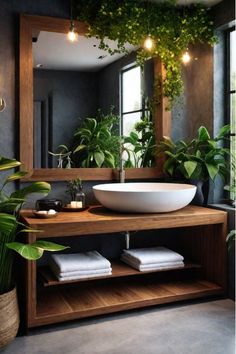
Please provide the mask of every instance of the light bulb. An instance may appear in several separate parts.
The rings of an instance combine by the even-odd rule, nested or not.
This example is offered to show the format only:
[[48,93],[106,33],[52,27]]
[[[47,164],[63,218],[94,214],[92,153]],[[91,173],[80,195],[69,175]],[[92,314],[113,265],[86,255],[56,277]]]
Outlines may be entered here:
[[188,64],[190,62],[191,58],[191,57],[188,51],[187,51],[183,54],[182,59],[182,61],[184,64]]
[[70,29],[67,35],[68,39],[72,42],[76,41],[78,38],[78,34],[75,29],[73,22],[72,21]]
[[153,41],[150,35],[148,35],[144,42],[144,46],[147,50],[151,50],[153,46]]

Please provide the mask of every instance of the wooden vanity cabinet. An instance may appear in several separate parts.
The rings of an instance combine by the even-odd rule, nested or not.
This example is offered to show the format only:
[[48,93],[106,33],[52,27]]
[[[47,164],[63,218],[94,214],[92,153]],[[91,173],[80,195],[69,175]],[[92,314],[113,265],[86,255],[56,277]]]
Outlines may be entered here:
[[[142,272],[136,270],[118,260],[111,260],[113,270],[111,275],[94,279],[84,279],[73,281],[59,282],[51,272],[49,268],[44,266],[37,269],[35,261],[28,261],[26,268],[26,324],[27,328],[103,314],[160,304],[215,295],[225,294],[227,290],[226,273],[226,243],[227,213],[218,210],[190,205],[175,212],[159,214],[123,214],[109,211],[99,206],[90,207],[87,211],[76,213],[61,212],[53,219],[36,219],[31,211],[27,210],[22,211],[21,215],[24,222],[32,228],[44,231],[39,233],[30,233],[26,236],[28,244],[38,239],[44,239],[58,237],[80,237],[91,235],[91,246],[93,241],[93,235],[100,234],[119,233],[124,231],[173,229],[173,236],[180,252],[185,255],[186,262],[184,268],[173,270]],[[40,283],[37,278],[41,279]]]

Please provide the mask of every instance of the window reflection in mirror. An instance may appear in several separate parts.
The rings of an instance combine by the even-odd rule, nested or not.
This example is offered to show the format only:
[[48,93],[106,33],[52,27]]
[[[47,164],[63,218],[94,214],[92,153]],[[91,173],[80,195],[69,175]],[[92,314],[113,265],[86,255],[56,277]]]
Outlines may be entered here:
[[[121,117],[122,134],[129,135],[140,118],[149,115],[145,97],[151,98],[153,85],[153,65],[152,60],[145,65],[144,75],[141,74],[141,68],[135,66],[136,49],[128,44],[127,48],[131,54],[116,54],[112,56],[98,48],[99,42],[94,38],[78,37],[78,41],[73,43],[69,42],[65,34],[41,31],[33,34],[33,77],[34,89],[33,93],[34,99],[34,168],[44,168],[57,167],[60,163],[58,156],[53,156],[49,151],[56,153],[60,145],[65,145],[71,152],[75,147],[75,134],[87,118],[97,118],[99,111],[106,116],[112,110],[113,114]],[[71,154],[72,160],[72,167],[87,167],[81,163],[80,154],[73,158]],[[62,165],[66,167],[68,161],[66,158]],[[108,164],[104,167],[112,167]],[[117,135],[119,130],[117,126]]]

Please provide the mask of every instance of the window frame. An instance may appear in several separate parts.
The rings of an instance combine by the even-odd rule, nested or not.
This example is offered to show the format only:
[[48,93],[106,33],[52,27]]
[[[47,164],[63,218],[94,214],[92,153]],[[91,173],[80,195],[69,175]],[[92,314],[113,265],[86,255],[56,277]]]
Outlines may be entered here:
[[[136,63],[137,62],[133,62],[128,65],[127,65],[120,70],[120,97],[120,124],[120,136],[123,136],[124,129],[124,116],[129,114],[136,113],[140,113],[140,116],[144,115],[146,111],[147,112],[151,112],[150,111],[149,109],[145,107],[145,101],[143,93],[144,91],[144,78],[142,72],[141,66]],[[140,66],[141,91],[140,93],[141,97],[141,107],[139,110],[135,110],[124,112],[123,109],[123,95],[124,91],[123,78],[124,73],[126,73],[131,70]]]
[[[225,61],[224,80],[225,84],[224,93],[224,103],[225,110],[224,108],[225,118],[225,122],[226,124],[230,124],[231,103],[231,94],[232,94],[236,93],[236,90],[231,90],[230,85],[231,72],[230,57],[230,33],[236,30],[234,25],[226,30],[224,34],[225,38]],[[231,132],[230,136],[235,136],[235,132],[233,135]]]
[[[236,94],[236,90],[231,90],[231,57],[230,59],[231,49],[230,36],[231,32],[235,31],[236,29],[235,24],[224,31],[224,49],[225,47],[224,54],[224,120],[225,124],[230,124],[232,129],[231,120],[231,99],[231,95]],[[230,163],[229,180],[228,181],[229,184],[232,185],[234,184],[235,176],[235,172],[232,167],[232,164]],[[228,149],[229,148],[231,154],[233,150],[234,152],[235,143],[230,139],[230,141],[226,143]],[[235,137],[236,133],[231,130],[229,136],[230,138],[234,137]],[[230,198],[234,198],[234,193],[230,191]],[[230,162],[231,162],[232,157],[230,157]]]

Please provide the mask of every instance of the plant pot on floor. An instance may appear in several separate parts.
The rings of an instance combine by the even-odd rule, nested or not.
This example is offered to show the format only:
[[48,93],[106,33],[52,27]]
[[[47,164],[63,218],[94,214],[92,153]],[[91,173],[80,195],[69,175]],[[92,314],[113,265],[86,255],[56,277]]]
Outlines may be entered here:
[[0,296],[0,320],[1,318],[0,325],[0,351],[12,341],[16,336],[19,326],[19,312],[17,298],[16,288],[14,288],[14,289],[8,292],[1,295]]

